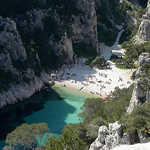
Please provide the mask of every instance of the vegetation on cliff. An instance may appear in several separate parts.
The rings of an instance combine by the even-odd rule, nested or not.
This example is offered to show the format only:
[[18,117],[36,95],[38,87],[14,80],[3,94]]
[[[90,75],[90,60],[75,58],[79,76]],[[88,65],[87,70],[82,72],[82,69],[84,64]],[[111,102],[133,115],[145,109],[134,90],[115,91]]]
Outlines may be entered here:
[[137,132],[140,131],[143,133],[141,134],[145,134],[144,131],[147,127],[148,130],[150,127],[150,100],[149,100],[146,102],[141,106],[139,106],[135,107],[132,113],[121,119],[120,123],[124,124],[124,132],[129,132],[131,137],[131,142],[133,143],[138,141],[137,136]]
[[127,41],[122,44],[122,46],[125,50],[126,49],[125,55],[123,57],[119,57],[112,55],[111,60],[115,62],[117,67],[128,69],[137,67],[137,62],[140,54],[143,53],[150,53],[150,48],[149,50],[150,44],[150,39],[149,41],[141,44],[135,44],[131,41]]

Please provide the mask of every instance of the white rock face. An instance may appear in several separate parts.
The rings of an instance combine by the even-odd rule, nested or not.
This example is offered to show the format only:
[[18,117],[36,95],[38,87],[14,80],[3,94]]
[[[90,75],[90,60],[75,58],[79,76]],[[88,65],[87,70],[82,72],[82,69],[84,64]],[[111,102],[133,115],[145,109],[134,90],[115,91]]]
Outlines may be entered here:
[[139,61],[139,66],[140,66],[145,63],[150,63],[150,54],[148,53],[142,53],[139,57],[138,63]]
[[147,10],[146,14],[142,16],[141,24],[140,25],[138,31],[138,33],[134,38],[135,43],[140,44],[138,43],[142,43],[149,40],[147,39],[150,39],[150,0],[149,0],[147,6]]
[[127,110],[127,114],[130,114],[133,110],[135,106],[139,105],[139,101],[137,93],[138,89],[137,82],[135,82],[134,85],[134,89],[132,95],[132,97],[130,101],[129,106]]
[[73,60],[74,50],[73,52],[72,40],[67,37],[67,33],[65,32],[61,38],[62,39],[58,42],[57,42],[53,39],[53,35],[51,38],[50,36],[49,43],[54,49],[55,50],[55,54],[58,56],[63,55],[65,55],[65,61],[66,63],[71,61]]
[[133,110],[135,106],[140,105],[142,104],[140,100],[141,99],[143,99],[144,97],[145,101],[150,99],[150,91],[143,91],[139,85],[138,82],[141,80],[137,77],[141,77],[140,76],[142,72],[141,69],[141,65],[145,63],[150,63],[150,54],[146,53],[142,53],[139,57],[139,62],[138,60],[139,66],[139,67],[137,71],[136,70],[136,75],[135,75],[137,79],[136,80],[134,83],[134,91],[133,89],[132,97],[130,101],[129,106],[127,110],[127,114],[130,114]]
[[122,133],[122,126],[116,122],[114,123],[110,123],[108,129],[106,126],[102,126],[99,128],[98,135],[97,139],[90,145],[90,149],[88,150],[109,150],[119,145],[124,144],[129,144],[130,142],[129,134],[127,133],[126,132],[123,136]]
[[112,149],[110,150],[149,150],[150,148],[150,142],[148,143],[141,144],[127,145],[122,145]]
[[127,11],[126,14],[125,22],[128,24],[137,24],[137,20]]
[[73,20],[72,26],[74,34],[73,39],[73,41],[81,41],[85,43],[90,44],[94,47],[97,52],[99,52],[98,38],[97,27],[97,18],[95,5],[95,1],[93,0],[77,0],[77,5],[78,9],[82,11],[84,13],[78,16],[74,16],[72,17],[74,21]]
[[14,104],[18,102],[18,101],[22,101],[29,98],[34,94],[39,91],[43,88],[45,83],[48,83],[49,79],[50,81],[50,76],[48,74],[44,73],[42,73],[41,78],[37,77],[34,74],[34,76],[28,85],[28,83],[21,82],[23,83],[17,84],[12,84],[8,91],[4,91],[4,92],[0,94],[0,109],[4,108],[7,104]]
[[21,38],[16,27],[16,25],[15,21],[14,21],[9,18],[4,19],[0,17],[0,27],[3,28],[0,32],[0,44],[3,49],[7,49],[6,50],[10,55],[12,59],[17,60],[18,60],[18,59],[22,61],[26,59],[27,57],[25,49],[23,44],[21,40]]

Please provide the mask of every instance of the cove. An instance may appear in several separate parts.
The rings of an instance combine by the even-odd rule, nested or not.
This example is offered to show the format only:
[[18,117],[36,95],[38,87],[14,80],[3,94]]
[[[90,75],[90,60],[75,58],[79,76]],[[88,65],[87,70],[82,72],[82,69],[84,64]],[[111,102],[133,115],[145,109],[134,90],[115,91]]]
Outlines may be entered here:
[[21,102],[17,104],[8,106],[8,107],[3,110],[0,111],[0,149],[3,149],[2,148],[5,144],[4,140],[5,140],[7,134],[14,130],[17,126],[19,126],[23,123],[29,123],[27,124],[35,123],[44,122],[48,123],[48,126],[52,135],[59,136],[64,126],[70,123],[78,123],[82,121],[78,116],[79,113],[82,112],[80,108],[84,103],[84,100],[88,97],[86,93],[81,93],[77,91],[63,87],[59,87],[55,86],[52,88],[47,92],[48,91],[43,91],[35,95],[31,98],[28,100]]

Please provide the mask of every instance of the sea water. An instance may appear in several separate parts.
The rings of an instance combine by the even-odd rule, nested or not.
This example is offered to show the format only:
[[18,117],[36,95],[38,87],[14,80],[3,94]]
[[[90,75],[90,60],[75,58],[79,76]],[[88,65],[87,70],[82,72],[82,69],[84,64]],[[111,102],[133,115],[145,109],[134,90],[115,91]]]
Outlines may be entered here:
[[82,121],[77,115],[83,111],[79,108],[84,104],[84,100],[88,97],[87,94],[81,93],[81,92],[66,88],[67,87],[59,87],[55,86],[48,92],[44,92],[46,91],[40,92],[41,93],[35,95],[31,98],[30,99],[20,103],[13,105],[12,105],[1,111],[0,112],[0,150],[5,145],[4,142],[5,139],[7,134],[12,131],[18,126],[19,126],[23,123],[27,123],[30,124],[35,123],[46,122],[48,125],[51,134],[56,136],[59,137],[64,126],[70,123],[78,123]]

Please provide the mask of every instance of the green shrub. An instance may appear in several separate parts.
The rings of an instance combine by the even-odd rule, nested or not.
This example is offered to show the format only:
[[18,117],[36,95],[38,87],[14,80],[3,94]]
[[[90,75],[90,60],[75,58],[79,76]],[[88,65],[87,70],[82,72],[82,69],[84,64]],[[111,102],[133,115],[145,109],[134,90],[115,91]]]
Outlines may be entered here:
[[137,34],[138,30],[138,26],[136,25],[125,25],[124,29],[126,30],[122,33],[122,34],[120,38],[119,44],[123,44],[124,41],[131,41],[133,37]]
[[136,71],[135,71],[132,73],[131,80],[135,80],[136,76],[135,77]]
[[[132,136],[136,136],[135,135],[138,130],[144,131],[145,128],[148,128],[149,130],[150,126],[150,100],[148,100],[148,101],[143,104],[144,105],[138,106],[135,108],[134,109],[132,113],[121,119],[120,123],[123,123],[125,127],[125,132],[129,132]],[[137,139],[133,139],[135,143],[135,141]]]
[[74,43],[73,45],[73,49],[75,53],[78,57],[82,57],[82,56],[86,58],[95,57],[97,55],[95,50],[92,45],[89,45],[85,43],[81,42],[79,43]]
[[125,55],[122,60],[118,60],[118,64],[115,65],[121,68],[134,68],[136,67],[134,63],[136,61],[138,61],[139,55],[142,53],[150,53],[150,40],[142,44],[133,44],[133,42],[127,41],[123,42],[122,47],[126,49]]
[[99,69],[106,67],[107,67],[108,63],[107,62],[103,56],[97,56],[90,64],[91,67],[95,67]]
[[[86,100],[84,105],[80,108],[84,111],[78,116],[82,117],[84,122],[88,122],[88,123],[92,121],[92,120],[98,118],[96,117],[100,117],[102,118],[108,122],[114,122],[120,119],[125,115],[126,109],[126,108],[129,104],[130,99],[131,99],[133,88],[133,86],[128,87],[130,88],[124,88],[122,89],[116,88],[114,92],[108,98],[107,102],[105,102],[101,99],[96,98],[98,99],[93,98],[89,99]],[[109,113],[110,112],[112,113]]]
[[10,86],[10,83],[19,83],[21,80],[21,78],[17,75],[11,73],[13,72],[9,71],[6,72],[5,70],[1,69],[0,69],[0,92],[8,90]]
[[88,140],[90,143],[95,142],[93,141],[97,138],[98,134],[99,127],[104,125],[107,126],[108,126],[108,122],[101,117],[98,117],[94,119],[87,125],[86,137],[87,135]]
[[140,76],[140,81],[138,83],[142,90],[146,91],[150,90],[150,82],[149,84],[150,78],[150,64],[149,63],[145,63],[143,64],[142,64],[141,68],[142,74]]
[[63,129],[62,134],[58,140],[56,137],[50,137],[48,141],[45,145],[45,146],[42,147],[43,150],[65,150],[63,149],[70,150],[84,150],[86,146],[84,142],[80,139],[78,135],[74,129],[69,126],[67,126]]
[[132,3],[130,2],[124,1],[116,8],[119,15],[122,20],[123,21],[124,21],[126,16],[126,12],[130,10],[131,12],[132,8]]
[[99,42],[104,43],[108,46],[112,46],[114,43],[117,37],[118,33],[118,32],[108,28],[106,29],[105,30],[102,26],[98,26],[98,38]]

